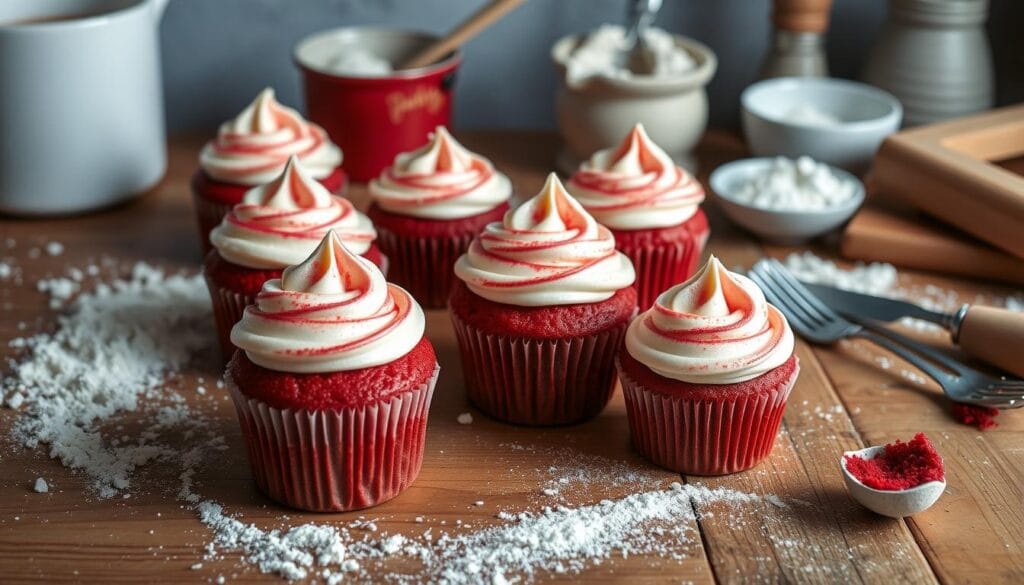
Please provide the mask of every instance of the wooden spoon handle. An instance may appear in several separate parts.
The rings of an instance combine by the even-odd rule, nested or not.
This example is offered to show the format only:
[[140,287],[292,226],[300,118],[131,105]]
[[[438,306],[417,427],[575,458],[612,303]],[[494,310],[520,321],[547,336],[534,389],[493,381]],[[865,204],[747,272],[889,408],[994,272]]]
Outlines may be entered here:
[[1024,377],[1024,314],[1003,309],[981,306],[972,306],[968,310],[960,326],[957,341],[962,349],[969,354],[999,367],[1020,377]]
[[455,49],[462,45],[509,12],[524,2],[526,0],[494,0],[484,6],[447,35],[429,46],[401,65],[400,69],[408,69],[422,67],[434,63]]
[[832,0],[774,0],[773,21],[778,29],[797,32],[807,32],[822,33],[827,30],[829,22],[829,16]]

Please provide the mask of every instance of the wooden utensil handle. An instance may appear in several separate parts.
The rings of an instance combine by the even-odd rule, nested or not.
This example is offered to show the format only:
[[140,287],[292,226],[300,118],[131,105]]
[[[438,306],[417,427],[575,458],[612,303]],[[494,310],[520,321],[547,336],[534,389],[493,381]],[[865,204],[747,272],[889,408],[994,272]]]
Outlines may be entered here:
[[524,2],[526,0],[494,0],[484,6],[447,35],[434,43],[401,65],[400,69],[409,69],[421,67],[434,63],[472,38],[487,27]]
[[774,0],[773,21],[778,29],[797,32],[807,32],[822,33],[827,30],[829,22],[829,14],[833,0]]
[[999,367],[1020,377],[1024,377],[1024,314],[998,308],[979,306],[972,306],[968,310],[960,326],[957,341],[964,351]]

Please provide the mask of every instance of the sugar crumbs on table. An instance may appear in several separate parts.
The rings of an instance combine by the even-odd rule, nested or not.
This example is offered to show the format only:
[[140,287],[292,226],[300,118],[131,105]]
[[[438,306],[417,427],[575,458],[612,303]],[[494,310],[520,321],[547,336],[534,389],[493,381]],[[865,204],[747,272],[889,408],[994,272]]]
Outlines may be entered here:
[[983,431],[999,426],[994,418],[999,414],[999,410],[994,408],[964,403],[954,403],[952,409],[953,416],[956,421],[963,424],[974,426],[980,430]]
[[473,415],[469,412],[465,412],[457,415],[457,422],[462,425],[467,425],[472,424],[473,420]]
[[49,493],[49,486],[45,479],[40,477],[35,480],[33,488],[34,491],[38,493]]
[[943,460],[924,433],[917,433],[911,441],[905,442],[898,440],[885,446],[883,451],[874,458],[866,459],[856,455],[845,455],[846,469],[863,484],[874,489],[888,491],[906,490],[931,481],[942,481],[944,477]]

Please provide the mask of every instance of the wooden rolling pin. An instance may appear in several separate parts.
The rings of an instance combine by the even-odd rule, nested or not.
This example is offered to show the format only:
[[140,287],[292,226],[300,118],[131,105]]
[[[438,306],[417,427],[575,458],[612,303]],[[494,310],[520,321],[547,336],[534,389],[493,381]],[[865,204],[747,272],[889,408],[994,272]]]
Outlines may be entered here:
[[494,0],[480,9],[469,18],[445,36],[429,46],[401,65],[400,69],[412,69],[430,65],[464,44],[512,10],[522,4],[525,0]]
[[1024,313],[1016,313],[1004,309],[982,306],[969,306],[953,339],[967,353],[978,357],[1024,379]]

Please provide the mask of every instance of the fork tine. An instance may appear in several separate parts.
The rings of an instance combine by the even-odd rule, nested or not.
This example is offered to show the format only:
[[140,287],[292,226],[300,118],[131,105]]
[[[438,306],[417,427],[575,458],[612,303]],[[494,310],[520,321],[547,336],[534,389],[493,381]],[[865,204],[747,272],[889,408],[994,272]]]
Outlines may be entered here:
[[987,394],[998,396],[1016,397],[1024,399],[1024,387],[1005,386],[1001,384],[991,384],[978,390]]
[[786,308],[787,318],[792,312],[800,316],[811,327],[823,325],[825,321],[818,316],[810,312],[799,299],[782,285],[771,271],[766,268],[764,261],[760,261],[753,267],[753,273],[762,289],[771,302],[781,308]]
[[756,264],[747,274],[757,283],[764,293],[768,301],[777,307],[786,317],[789,323],[796,332],[802,336],[813,341],[822,341],[821,336],[816,334],[815,325],[809,322],[808,317],[794,308],[789,300],[781,297],[778,293],[774,284],[766,279]]
[[768,301],[777,307],[786,317],[791,326],[802,336],[819,342],[826,341],[818,332],[820,324],[805,313],[797,304],[787,297],[782,296],[773,282],[767,281],[763,277],[754,279],[762,289]]
[[1004,397],[994,397],[976,393],[970,395],[963,399],[966,402],[977,405],[1000,409],[1015,409],[1024,407],[1024,399],[1011,399]]
[[812,293],[789,272],[782,263],[774,259],[769,259],[767,265],[785,287],[816,311],[824,318],[830,321],[835,321],[840,318],[839,314],[830,307],[821,301],[817,296]]
[[830,320],[827,316],[822,315],[820,311],[816,311],[801,295],[786,284],[784,280],[780,278],[776,271],[765,265],[762,269],[771,285],[776,291],[778,295],[787,299],[789,303],[794,309],[799,311],[815,324],[819,326],[823,326],[829,324]]

